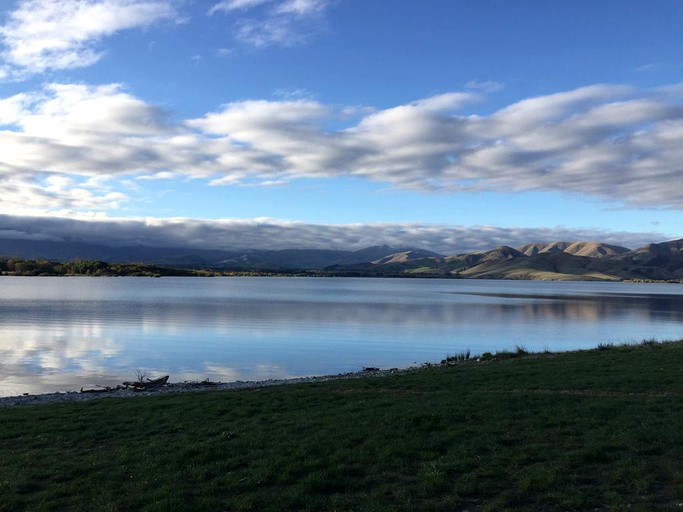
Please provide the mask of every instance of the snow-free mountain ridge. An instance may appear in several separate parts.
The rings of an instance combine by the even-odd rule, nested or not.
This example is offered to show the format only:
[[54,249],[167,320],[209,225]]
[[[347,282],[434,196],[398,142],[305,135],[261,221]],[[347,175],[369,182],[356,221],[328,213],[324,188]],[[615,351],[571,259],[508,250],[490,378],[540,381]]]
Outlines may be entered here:
[[501,246],[490,250],[449,255],[445,256],[418,248],[399,248],[381,245],[354,251],[343,250],[293,249],[280,250],[246,249],[204,250],[200,249],[134,246],[128,247],[112,247],[84,242],[62,242],[8,239],[0,239],[0,258],[46,259],[60,261],[78,259],[92,259],[113,263],[149,263],[179,267],[239,271],[309,271],[324,275],[357,276],[446,277],[504,279],[585,280],[659,280],[676,281],[683,280],[683,239],[647,245],[633,250],[624,247],[598,242],[577,241],[573,242],[527,243],[516,248]]

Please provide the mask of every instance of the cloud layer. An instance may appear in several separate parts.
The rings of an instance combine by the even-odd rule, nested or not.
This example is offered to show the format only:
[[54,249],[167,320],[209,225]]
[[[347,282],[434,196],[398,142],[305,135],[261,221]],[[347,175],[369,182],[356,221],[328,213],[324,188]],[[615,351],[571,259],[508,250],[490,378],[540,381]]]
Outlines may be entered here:
[[176,12],[172,0],[20,0],[4,26],[0,27],[0,40],[4,48],[0,56],[5,63],[4,74],[18,76],[51,70],[66,69],[90,66],[99,60],[102,55],[97,46],[101,39],[123,30],[148,26],[161,20],[175,18]]
[[613,232],[595,229],[537,228],[503,228],[492,226],[458,226],[421,223],[382,223],[337,225],[296,222],[273,219],[228,219],[224,220],[168,219],[151,218],[137,219],[78,220],[56,217],[19,217],[0,215],[0,238],[81,242],[118,246],[180,247],[227,250],[256,249],[332,249],[355,250],[382,244],[398,247],[416,247],[447,254],[478,250],[487,250],[500,245],[518,246],[528,242],[538,242],[586,240],[600,241],[635,248],[651,242],[665,241],[660,233]]
[[209,14],[224,14],[235,18],[235,35],[237,39],[244,43],[258,47],[265,47],[274,45],[289,46],[305,42],[313,34],[319,31],[324,14],[332,4],[334,0],[224,0],[217,3],[209,10]]
[[[124,30],[146,28],[162,21],[185,21],[179,11],[185,0],[16,0],[0,29],[0,80],[22,80],[42,72],[88,67],[99,61],[104,53],[101,47],[102,40]],[[280,46],[293,46],[304,42],[324,28],[326,12],[336,0],[223,0],[212,5],[203,15],[224,17],[232,24],[231,35],[241,43],[257,47]],[[230,49],[222,48],[218,53],[229,53]]]
[[681,86],[645,91],[617,85],[596,85],[550,95],[525,99],[487,115],[461,115],[464,105],[471,109],[486,98],[468,92],[451,92],[383,110],[327,105],[311,100],[251,100],[229,103],[196,119],[174,122],[164,112],[129,93],[119,85],[50,84],[41,90],[0,99],[0,211],[16,214],[18,205],[39,209],[111,209],[127,199],[120,190],[107,189],[107,179],[124,176],[142,178],[178,176],[205,179],[214,185],[271,184],[301,178],[359,177],[411,190],[452,193],[483,190],[572,192],[645,207],[683,208],[683,143],[683,107],[680,102]]

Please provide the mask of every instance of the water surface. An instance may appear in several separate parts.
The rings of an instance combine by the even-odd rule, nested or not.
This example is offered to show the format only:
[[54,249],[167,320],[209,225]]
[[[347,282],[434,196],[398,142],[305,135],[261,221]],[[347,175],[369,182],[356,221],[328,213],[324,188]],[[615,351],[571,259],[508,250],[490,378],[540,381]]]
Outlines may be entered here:
[[646,338],[683,339],[683,286],[663,284],[513,281],[317,278],[43,278],[0,277],[0,396],[116,384],[135,378],[137,368],[151,375],[170,374],[172,380],[254,380],[357,371],[366,366],[402,367],[427,361],[438,361],[446,355],[469,349],[474,354],[523,346],[531,351],[585,348],[608,342],[635,342]]

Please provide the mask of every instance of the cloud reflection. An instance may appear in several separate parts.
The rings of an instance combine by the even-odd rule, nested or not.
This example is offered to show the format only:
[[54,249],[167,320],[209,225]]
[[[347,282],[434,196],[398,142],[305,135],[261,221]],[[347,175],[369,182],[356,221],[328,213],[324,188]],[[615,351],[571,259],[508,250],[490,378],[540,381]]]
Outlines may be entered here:
[[0,330],[0,395],[9,395],[78,389],[82,386],[110,385],[116,382],[117,376],[110,368],[107,360],[117,355],[120,350],[120,344],[110,337],[102,336],[100,327],[96,325],[87,326],[76,322],[69,325],[63,325],[48,329],[44,326],[34,327],[3,324]]
[[[0,295],[0,395],[54,391],[115,384],[135,378],[135,368],[145,369],[150,377],[170,373],[172,380],[262,380],[357,370],[365,366],[398,366],[437,359],[462,347],[477,352],[509,348],[518,342],[531,350],[585,348],[607,341],[622,342],[651,337],[683,337],[683,294],[670,293],[671,287],[620,284],[514,283],[443,281],[306,279],[166,279],[157,280],[4,278],[7,284],[22,279],[19,296],[12,301],[10,285]],[[87,300],[75,300],[81,293]]]

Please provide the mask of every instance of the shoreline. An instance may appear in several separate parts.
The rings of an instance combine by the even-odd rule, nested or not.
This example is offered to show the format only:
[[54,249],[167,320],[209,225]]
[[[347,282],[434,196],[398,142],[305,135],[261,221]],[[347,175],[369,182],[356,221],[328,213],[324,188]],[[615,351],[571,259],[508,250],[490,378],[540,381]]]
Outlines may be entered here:
[[683,340],[657,343],[648,341],[637,344],[603,344],[597,349],[523,355],[520,350],[467,359],[467,352],[448,356],[442,365],[434,364],[384,376],[373,368],[340,380],[292,379],[283,382],[319,381],[311,384],[279,385],[281,381],[232,383],[252,390],[176,395],[137,400],[116,399],[69,405],[0,408],[3,425],[0,446],[0,501],[9,510],[133,510],[174,508],[192,510],[353,510],[373,507],[408,512],[416,510],[572,510],[676,509],[683,500],[677,484],[683,452],[683,411],[678,400],[683,394],[679,365],[683,359]]
[[[263,272],[250,271],[246,272],[238,271],[206,271],[209,273],[187,274],[160,274],[156,275],[130,274],[102,274],[98,275],[78,274],[16,274],[18,273],[0,272],[0,277],[76,278],[119,278],[123,277],[140,278],[211,278],[242,278],[246,277],[263,278],[329,278],[352,279],[406,279],[464,281],[518,281],[551,282],[587,282],[645,284],[683,284],[683,280],[677,279],[613,278],[615,279],[587,278],[580,275],[568,277],[480,277],[457,276],[448,274],[383,274],[373,275],[369,274],[357,275],[334,273],[321,271]],[[204,272],[200,270],[196,272]]]
[[325,375],[272,379],[260,381],[235,381],[229,382],[191,381],[172,383],[146,389],[134,389],[130,387],[122,389],[111,389],[41,393],[0,397],[0,408],[88,401],[98,399],[144,397],[164,394],[195,393],[214,391],[254,389],[295,384],[323,382],[346,379],[362,379],[406,374],[428,368],[450,366],[491,363],[497,361],[541,356],[548,357],[577,353],[602,351],[630,347],[644,347],[654,345],[665,345],[674,343],[683,343],[683,339],[657,340],[653,338],[631,343],[601,343],[591,348],[553,352],[549,351],[531,352],[520,346],[514,351],[500,351],[492,354],[488,352],[481,355],[470,355],[469,351],[447,356],[439,362],[427,362],[403,368],[382,369],[374,367],[368,367],[359,371]]
[[436,364],[426,363],[420,366],[414,366],[402,369],[394,368],[384,370],[372,368],[355,372],[326,375],[277,379],[270,379],[262,381],[202,382],[185,382],[169,383],[165,386],[143,390],[119,389],[108,391],[104,388],[100,391],[70,391],[30,394],[0,397],[0,408],[61,403],[83,402],[97,399],[142,397],[166,394],[232,390],[253,389],[294,384],[320,382],[343,379],[354,379],[378,377],[405,373]]

